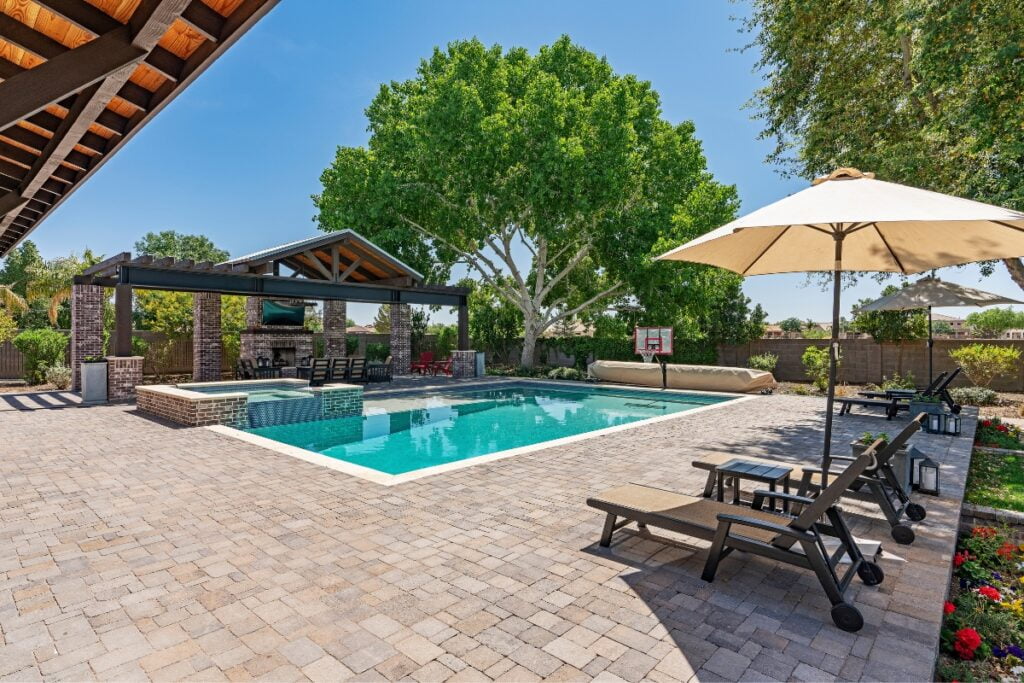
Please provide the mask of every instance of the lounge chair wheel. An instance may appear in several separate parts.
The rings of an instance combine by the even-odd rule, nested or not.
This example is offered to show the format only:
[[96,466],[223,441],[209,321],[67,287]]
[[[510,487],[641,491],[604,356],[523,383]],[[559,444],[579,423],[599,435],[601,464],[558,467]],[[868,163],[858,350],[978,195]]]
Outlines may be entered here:
[[836,626],[842,630],[850,632],[854,632],[858,631],[863,627],[864,621],[860,612],[852,605],[848,603],[841,603],[832,607],[831,614],[832,618]]
[[915,503],[909,503],[906,507],[905,511],[908,518],[913,521],[917,522],[926,518],[926,511],[924,507]]
[[891,529],[891,537],[899,544],[904,545],[908,545],[913,543],[915,539],[915,533],[912,528],[904,524],[896,524]]
[[961,406],[958,404],[954,404],[951,409],[951,412],[955,414],[959,414],[961,411]]
[[877,564],[873,562],[865,560],[859,566],[857,572],[859,577],[864,584],[870,586],[878,585],[882,583],[884,579],[884,573],[881,567]]

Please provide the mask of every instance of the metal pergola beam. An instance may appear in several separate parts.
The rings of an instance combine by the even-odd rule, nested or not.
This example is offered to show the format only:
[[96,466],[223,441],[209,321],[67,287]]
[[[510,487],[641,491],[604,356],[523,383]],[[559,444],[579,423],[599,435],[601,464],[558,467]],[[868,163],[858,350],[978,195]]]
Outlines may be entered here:
[[[468,292],[465,288],[433,286],[408,287],[347,282],[341,283],[257,274],[211,271],[183,270],[129,264],[119,264],[115,280],[118,284],[140,289],[195,292],[211,292],[220,294],[347,301],[378,304],[393,303],[453,306],[464,306]],[[86,275],[81,281],[90,280]]]

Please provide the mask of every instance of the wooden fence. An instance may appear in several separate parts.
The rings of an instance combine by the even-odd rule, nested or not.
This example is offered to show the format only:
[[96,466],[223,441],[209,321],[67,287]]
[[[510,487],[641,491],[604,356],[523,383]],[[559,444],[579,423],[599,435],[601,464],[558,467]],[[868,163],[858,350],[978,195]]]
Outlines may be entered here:
[[[866,338],[841,340],[842,361],[839,370],[839,381],[852,384],[879,383],[888,375],[912,373],[918,384],[928,383],[928,355],[925,341],[907,342],[902,345],[878,343]],[[760,339],[747,344],[719,347],[718,365],[745,367],[750,354],[775,353],[779,359],[774,375],[780,381],[808,381],[801,359],[802,354],[808,346],[827,347],[829,340],[791,339]],[[1024,340],[936,339],[933,344],[934,374],[956,368],[948,352],[965,345],[980,343],[1014,347],[1024,351]],[[997,378],[992,384],[994,390],[1019,392],[1024,391],[1024,363],[1020,363],[1014,374]],[[962,373],[953,386],[971,385],[970,381]]]

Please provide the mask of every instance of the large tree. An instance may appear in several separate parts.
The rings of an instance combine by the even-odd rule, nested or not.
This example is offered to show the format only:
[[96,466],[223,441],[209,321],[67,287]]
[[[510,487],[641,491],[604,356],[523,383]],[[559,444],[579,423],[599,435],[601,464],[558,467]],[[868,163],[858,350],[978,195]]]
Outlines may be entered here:
[[648,82],[614,72],[608,62],[563,38],[532,55],[522,48],[487,47],[476,40],[454,42],[422,62],[414,79],[384,84],[367,110],[371,135],[367,147],[339,147],[334,162],[322,175],[323,191],[314,197],[322,230],[356,229],[427,274],[432,281],[445,283],[457,263],[522,313],[524,340],[521,364],[532,367],[536,342],[545,330],[565,319],[593,313],[632,293],[650,317],[663,324],[698,320],[701,312],[738,295],[737,278],[702,266],[652,262],[651,256],[731,220],[737,206],[735,189],[713,181],[691,122],[672,124],[662,119],[659,98]]
[[[767,84],[755,94],[751,103],[763,125],[763,137],[776,141],[770,158],[788,173],[810,178],[846,165],[876,172],[879,178],[1024,210],[1024,4],[1017,0],[843,0],[829,3],[812,0],[750,0],[752,10],[744,24],[754,37],[750,46],[760,52],[759,66]],[[1015,282],[1024,289],[1024,260],[1007,258],[1004,262]]]

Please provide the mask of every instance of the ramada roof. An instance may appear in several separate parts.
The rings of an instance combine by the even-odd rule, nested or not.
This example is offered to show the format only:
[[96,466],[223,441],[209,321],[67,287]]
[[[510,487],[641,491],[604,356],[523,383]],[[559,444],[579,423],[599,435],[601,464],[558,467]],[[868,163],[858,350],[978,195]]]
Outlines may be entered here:
[[5,254],[40,223],[162,109],[276,4],[275,0],[0,0],[0,257]]

